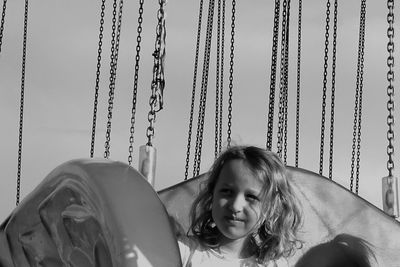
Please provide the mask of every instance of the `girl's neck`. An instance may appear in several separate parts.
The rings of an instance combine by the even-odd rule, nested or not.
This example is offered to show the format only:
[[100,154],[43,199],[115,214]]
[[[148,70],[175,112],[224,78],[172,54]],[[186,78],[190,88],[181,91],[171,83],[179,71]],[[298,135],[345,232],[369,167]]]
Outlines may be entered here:
[[219,251],[221,254],[230,258],[236,258],[241,259],[248,258],[254,255],[255,253],[254,244],[247,238],[243,240],[224,240],[219,247]]

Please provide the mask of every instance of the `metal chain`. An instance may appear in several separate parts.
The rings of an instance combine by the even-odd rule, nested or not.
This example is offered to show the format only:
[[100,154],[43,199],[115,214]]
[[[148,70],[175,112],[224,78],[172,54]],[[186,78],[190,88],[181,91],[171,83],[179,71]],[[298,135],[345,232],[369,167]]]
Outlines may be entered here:
[[301,31],[302,23],[301,25],[302,19],[302,0],[299,0],[298,7],[298,36],[297,57],[297,88],[296,93],[297,91],[296,100],[296,133],[295,154],[295,167],[299,167],[299,138],[300,126],[299,128],[300,120],[300,102],[301,84],[300,80],[301,72]]
[[[284,104],[283,108],[284,112],[283,133],[283,161],[286,166],[287,162],[287,143],[288,123],[288,83],[287,79],[288,75],[288,70],[286,70],[285,73],[285,79],[284,98]],[[285,63],[286,65],[289,63]],[[285,67],[286,69],[288,68],[286,67]]]
[[113,89],[114,77],[114,68],[115,46],[115,38],[116,22],[116,18],[117,0],[114,0],[113,5],[112,29],[111,49],[110,60],[110,76],[109,81],[110,79],[109,88],[109,92],[108,109],[106,129],[106,136],[105,147],[104,158],[108,158],[110,153],[109,152],[110,146],[111,124],[112,113],[113,103],[114,93]]
[[101,8],[100,21],[99,39],[98,46],[98,52],[97,61],[96,72],[95,89],[95,93],[93,109],[93,115],[92,128],[91,141],[90,156],[92,159],[94,155],[95,141],[96,128],[97,116],[97,111],[99,90],[100,74],[101,65],[102,43],[104,26],[105,6],[105,0],[102,0]]
[[351,165],[350,190],[353,191],[354,177],[354,162],[356,159],[356,184],[355,193],[358,194],[359,184],[360,153],[361,143],[361,128],[362,106],[363,77],[364,59],[365,26],[366,1],[362,0],[361,2],[360,21],[359,38],[358,55],[357,66],[356,89],[355,104],[354,113],[353,136],[352,152]]
[[212,33],[213,21],[215,0],[211,0],[209,6],[209,7],[206,36],[204,58],[203,66],[202,81],[201,94],[199,108],[198,127],[197,131],[196,144],[194,165],[193,172],[193,176],[198,176],[200,172],[200,168],[202,148],[204,128],[204,124],[206,108],[207,92],[208,81],[208,77],[210,58],[211,47]]
[[388,142],[387,151],[388,158],[387,165],[389,176],[393,176],[394,166],[393,155],[394,157],[394,136],[395,138],[394,129],[394,122],[395,124],[394,113],[395,106],[394,99],[394,93],[395,89],[393,84],[394,80],[394,0],[387,0],[388,13],[387,18],[388,26],[387,35],[388,39],[387,50],[389,54],[387,60],[387,65],[389,69],[387,73],[387,79],[388,83],[387,90],[387,94],[389,98],[387,104],[388,115],[387,120],[388,129],[387,134],[387,138]]
[[106,138],[105,147],[104,158],[109,158],[110,154],[111,127],[112,115],[112,111],[114,103],[115,87],[117,67],[119,46],[120,34],[121,30],[122,18],[123,0],[120,0],[119,5],[118,17],[118,21],[116,21],[116,13],[117,5],[116,0],[114,0],[113,7],[112,32],[111,49],[110,64],[109,93],[107,123]]
[[287,19],[286,26],[286,44],[285,48],[284,69],[284,108],[284,138],[283,149],[284,151],[283,156],[285,166],[287,163],[287,144],[288,122],[288,88],[289,66],[289,34],[290,12],[290,0],[288,0],[287,8],[286,21]]
[[273,37],[272,51],[271,62],[270,85],[269,106],[268,116],[267,129],[267,139],[266,146],[267,150],[272,150],[273,121],[274,117],[275,95],[276,76],[277,60],[278,40],[279,30],[279,26],[280,4],[280,0],[275,0],[274,16]]
[[3,36],[3,33],[5,21],[6,9],[7,0],[4,0],[3,3],[2,12],[0,28],[0,54],[1,52]]
[[220,81],[220,61],[221,31],[221,0],[218,0],[217,24],[217,40],[216,45],[217,43],[216,62],[216,89],[215,110],[215,134],[214,151],[214,155],[215,159],[216,159],[219,153],[219,148],[221,145],[219,138],[219,128],[222,127],[219,123],[219,114],[220,110],[219,106],[220,102],[219,98],[220,96],[220,87],[219,89]]
[[152,147],[152,140],[154,136],[154,125],[156,117],[156,113],[163,109],[163,91],[165,86],[164,71],[165,49],[165,39],[166,35],[165,22],[165,12],[164,10],[165,0],[159,0],[159,9],[157,13],[157,19],[158,21],[156,29],[156,33],[155,50],[153,53],[154,60],[153,71],[153,77],[151,85],[151,94],[149,102],[150,108],[148,115],[149,126],[148,127],[146,133],[148,140],[147,145]]
[[131,118],[130,123],[131,121],[130,132],[129,143],[129,147],[128,164],[130,165],[132,164],[133,156],[133,149],[135,126],[136,109],[137,97],[138,80],[139,74],[139,66],[141,45],[141,38],[143,18],[143,10],[144,0],[139,0],[139,12],[137,32],[137,35],[136,42],[137,40],[136,49],[135,63],[134,82],[132,100]]
[[159,0],[160,7],[157,13],[158,24],[156,30],[156,35],[155,50],[153,53],[154,60],[153,71],[153,85],[155,82],[156,88],[154,101],[155,107],[155,112],[158,112],[163,109],[163,93],[165,86],[164,68],[165,56],[165,47],[166,35],[165,18],[165,14],[164,5],[166,4],[166,0]]
[[227,1],[223,0],[222,11],[222,28],[221,37],[222,41],[221,46],[221,71],[220,76],[221,74],[220,81],[220,94],[219,101],[220,99],[219,108],[220,108],[219,115],[219,126],[220,124],[219,131],[219,145],[218,149],[219,153],[221,152],[222,148],[222,136],[223,126],[222,121],[223,123],[223,96],[224,72],[224,66],[225,36],[225,14],[226,2]]
[[21,169],[22,157],[23,125],[24,103],[25,88],[26,60],[27,37],[28,17],[28,0],[25,0],[24,21],[23,44],[22,64],[21,79],[21,86],[20,109],[19,132],[18,155],[17,177],[16,188],[16,205],[19,205],[20,198],[21,184]]
[[188,138],[186,155],[185,168],[185,175],[184,180],[187,180],[188,176],[189,164],[190,155],[191,143],[192,129],[193,125],[194,107],[195,101],[196,85],[197,79],[198,61],[200,45],[201,31],[202,20],[203,4],[203,0],[200,0],[199,14],[198,21],[198,25],[196,43],[195,55],[194,70],[192,88],[191,104],[190,111]]
[[355,189],[356,194],[358,194],[359,188],[359,180],[360,160],[361,138],[362,113],[362,107],[363,85],[363,81],[364,59],[364,55],[365,33],[365,29],[366,7],[366,0],[363,0],[361,6],[361,22],[360,22],[362,26],[361,37],[361,50],[360,69],[359,88],[360,86],[359,102],[358,121],[357,144],[357,153],[356,176],[356,191]]
[[335,95],[336,73],[336,54],[337,48],[336,50],[337,44],[337,18],[338,2],[339,1],[335,0],[334,5],[334,24],[333,41],[332,64],[332,74],[331,101],[331,107],[330,130],[330,134],[329,167],[329,179],[332,179],[333,173],[333,163],[334,133],[334,119],[335,99]]
[[230,59],[230,63],[229,90],[228,111],[228,120],[227,141],[227,147],[230,147],[231,143],[231,139],[232,117],[232,113],[233,91],[233,80],[234,58],[234,42],[235,28],[235,24],[236,0],[232,0],[232,7],[231,24],[231,28]]
[[327,0],[326,8],[326,15],[325,38],[324,61],[323,79],[322,106],[321,124],[320,143],[320,153],[319,170],[319,174],[322,175],[323,171],[324,146],[325,126],[326,103],[327,80],[328,57],[329,47],[329,34],[330,12],[330,5],[331,5],[329,0]]
[[284,116],[285,108],[284,110],[285,92],[285,83],[286,57],[287,35],[286,33],[288,25],[287,24],[287,12],[288,0],[283,0],[282,21],[282,25],[281,56],[280,79],[279,107],[278,119],[277,148],[277,153],[281,159],[282,157],[282,152],[284,128]]

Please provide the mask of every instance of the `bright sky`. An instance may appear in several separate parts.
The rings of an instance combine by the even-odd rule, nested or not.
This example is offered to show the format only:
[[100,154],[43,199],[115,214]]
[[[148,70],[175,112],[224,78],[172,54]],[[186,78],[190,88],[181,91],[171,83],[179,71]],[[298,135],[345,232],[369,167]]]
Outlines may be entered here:
[[[25,198],[52,169],[71,159],[89,157],[93,106],[100,8],[100,1],[54,0],[30,2],[27,50],[21,186],[21,196]],[[194,53],[199,3],[193,0],[169,0],[167,6],[167,43],[165,108],[157,117],[154,144],[158,151],[156,189],[161,189],[182,181],[184,177],[194,59]],[[237,1],[236,11],[234,83],[232,137],[236,143],[265,146],[266,138],[273,14],[273,0]],[[381,208],[381,177],[386,176],[387,86],[386,76],[387,10],[385,1],[368,1],[367,8],[360,181],[360,196]],[[2,123],[0,134],[1,141],[0,219],[8,216],[15,206],[18,140],[18,134],[24,1],[8,1],[0,58],[0,119]],[[325,15],[325,0],[303,1],[303,10],[300,139],[300,167],[316,172],[319,168],[319,156]],[[334,156],[333,179],[348,188],[350,175],[360,3],[356,1],[339,1]],[[128,152],[138,8],[138,1],[125,1],[124,8],[111,138],[111,159],[127,162]],[[137,166],[139,146],[146,144],[147,113],[153,60],[151,54],[154,49],[157,1],[145,2],[134,150],[134,166]],[[95,157],[103,157],[107,109],[111,23],[111,4],[107,3],[107,15],[104,36],[101,88],[100,92]],[[294,165],[294,150],[297,18],[298,1],[292,1],[290,64],[288,165]],[[202,173],[210,167],[214,153],[214,105],[215,63],[214,58],[211,63],[202,167]],[[329,131],[326,136],[324,175],[328,176]],[[230,4],[227,4],[227,35],[230,36]],[[229,65],[229,40],[226,41],[225,70]],[[274,150],[276,150],[276,134],[274,133]],[[213,59],[216,50],[213,42]]]

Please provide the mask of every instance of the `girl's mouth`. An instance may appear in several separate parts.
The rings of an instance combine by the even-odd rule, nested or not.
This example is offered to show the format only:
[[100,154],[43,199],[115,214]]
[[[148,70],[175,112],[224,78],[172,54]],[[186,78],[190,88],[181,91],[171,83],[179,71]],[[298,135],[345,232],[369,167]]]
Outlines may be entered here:
[[230,222],[244,222],[244,219],[236,216],[237,215],[227,215],[229,216],[224,216],[225,219]]

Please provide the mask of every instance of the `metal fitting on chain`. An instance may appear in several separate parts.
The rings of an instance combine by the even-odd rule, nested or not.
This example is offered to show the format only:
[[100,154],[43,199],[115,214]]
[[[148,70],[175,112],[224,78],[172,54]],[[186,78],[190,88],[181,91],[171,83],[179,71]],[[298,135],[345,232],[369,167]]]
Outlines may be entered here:
[[154,147],[146,145],[142,145],[140,148],[139,157],[139,170],[140,172],[153,187],[154,185],[155,180],[156,162],[156,150]]
[[399,217],[399,213],[398,192],[398,182],[397,177],[389,176],[382,178],[382,194],[383,210],[390,216],[395,218]]

